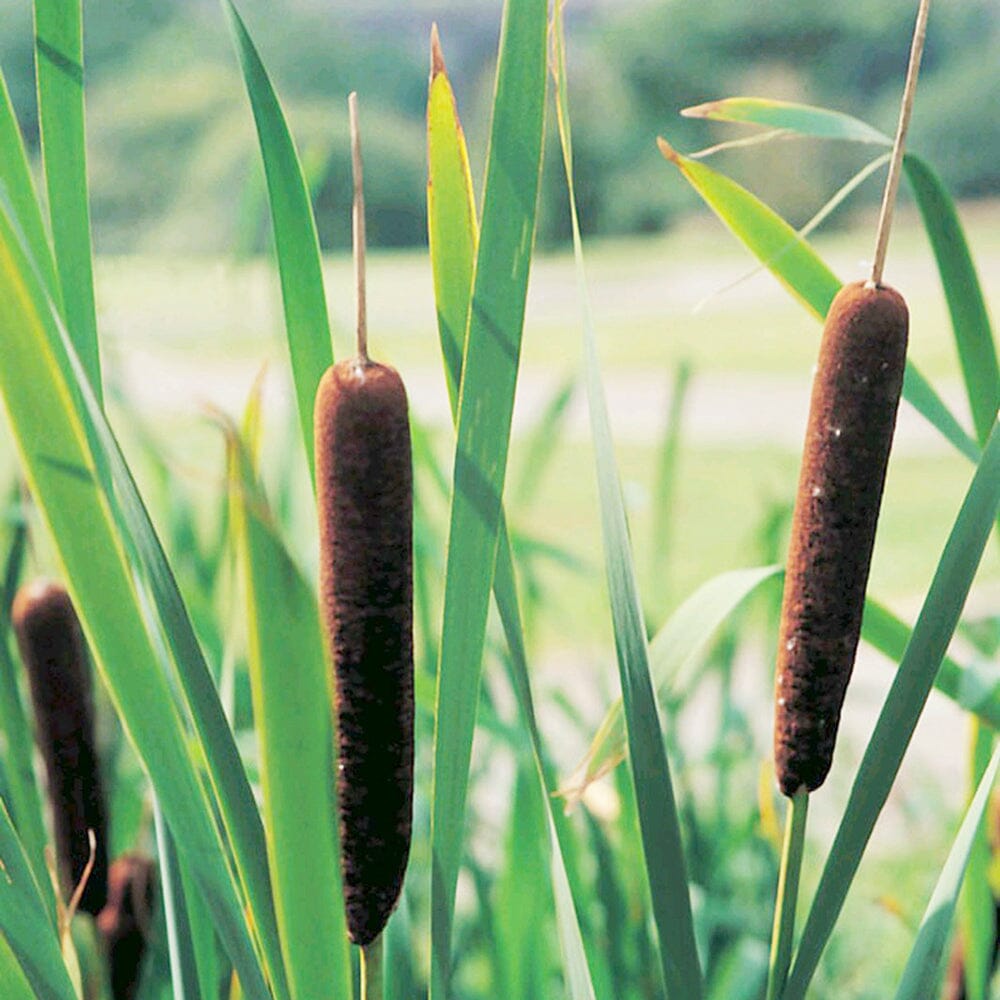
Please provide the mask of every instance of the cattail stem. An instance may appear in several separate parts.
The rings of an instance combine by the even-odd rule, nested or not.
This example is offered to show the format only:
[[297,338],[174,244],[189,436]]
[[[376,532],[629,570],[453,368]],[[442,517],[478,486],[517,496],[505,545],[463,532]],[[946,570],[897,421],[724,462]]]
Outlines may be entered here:
[[780,1000],[783,995],[791,961],[794,932],[794,925],[808,808],[809,792],[803,784],[791,799],[786,817],[785,836],[778,885],[771,946],[766,1000]]
[[879,219],[871,274],[868,283],[871,288],[881,284],[894,208],[900,180],[905,143],[914,101],[918,75],[925,42],[930,0],[920,0],[911,48],[896,134]]
[[365,271],[366,265],[366,239],[364,194],[357,98],[356,92],[352,92],[348,97],[353,178],[353,252],[355,272],[357,321],[357,346],[358,358],[361,363],[368,363]]
[[384,994],[384,934],[379,934],[371,943],[361,949],[361,1000],[383,1000]]

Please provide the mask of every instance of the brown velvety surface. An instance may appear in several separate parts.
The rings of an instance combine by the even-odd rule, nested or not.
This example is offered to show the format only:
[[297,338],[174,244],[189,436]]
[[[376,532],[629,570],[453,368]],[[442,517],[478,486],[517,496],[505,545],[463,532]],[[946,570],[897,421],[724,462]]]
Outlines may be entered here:
[[82,877],[90,856],[88,830],[94,830],[96,841],[95,862],[80,903],[80,909],[96,917],[106,902],[108,872],[106,810],[95,739],[91,679],[81,628],[67,592],[60,584],[42,580],[24,585],[16,596],[11,609],[12,622],[24,666],[27,670],[34,711],[36,740],[45,763],[59,866],[65,895],[67,899]]
[[822,784],[830,768],[841,710],[859,638],[864,598],[887,463],[903,379],[909,315],[901,295],[889,288],[868,289],[860,282],[844,286],[831,305],[823,333],[813,389],[789,547],[776,669],[775,763],[779,787],[789,797],[803,784],[811,791]]
[[366,945],[380,933],[397,901],[402,886],[410,845],[413,781],[412,544],[412,473],[407,401],[403,383],[393,368],[351,359],[328,369],[318,389],[315,412],[316,474],[319,515],[321,616],[333,661],[339,760],[338,787],[342,864],[348,928],[353,942]]
[[97,918],[97,927],[105,952],[113,1000],[132,1000],[137,994],[141,976],[142,964],[151,930],[156,869],[152,859],[138,854],[125,854],[115,860],[110,868],[108,902]]

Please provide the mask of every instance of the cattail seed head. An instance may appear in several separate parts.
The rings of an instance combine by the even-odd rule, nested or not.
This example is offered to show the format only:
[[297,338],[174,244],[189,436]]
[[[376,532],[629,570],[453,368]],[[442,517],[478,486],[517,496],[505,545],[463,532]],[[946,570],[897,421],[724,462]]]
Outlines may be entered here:
[[803,784],[810,792],[823,783],[830,767],[842,707],[859,639],[864,599],[890,447],[902,385],[908,329],[908,312],[903,298],[891,288],[858,282],[845,286],[834,299],[825,324],[814,382],[788,554],[776,666],[775,764],[780,791],[791,797]]
[[67,898],[82,878],[90,858],[89,829],[94,831],[96,845],[93,868],[82,895],[79,908],[95,917],[106,903],[108,871],[106,809],[95,735],[91,677],[82,631],[68,593],[61,584],[41,579],[27,584],[18,591],[11,609],[12,624],[28,678],[34,712],[36,742],[44,759],[60,873]]
[[338,756],[337,785],[340,815],[341,858],[348,929],[354,943],[365,946],[379,935],[398,899],[409,854],[413,785],[412,540],[412,466],[406,393],[398,373],[388,366],[355,359],[338,363],[326,372],[317,392],[315,411],[316,478],[319,519],[321,617],[333,665]]
[[112,863],[109,874],[107,903],[98,916],[96,923],[107,960],[112,996],[116,1000],[133,1000],[138,990],[143,959],[150,934],[155,881],[155,863],[149,858],[139,854],[124,854]]

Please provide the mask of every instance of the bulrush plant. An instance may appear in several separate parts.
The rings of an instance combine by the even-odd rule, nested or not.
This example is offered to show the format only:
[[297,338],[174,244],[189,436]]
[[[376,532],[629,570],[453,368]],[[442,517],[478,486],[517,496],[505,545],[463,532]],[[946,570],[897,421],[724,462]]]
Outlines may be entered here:
[[[847,957],[812,982],[933,683],[990,724],[1000,724],[1000,692],[984,690],[984,675],[945,657],[1000,506],[1000,373],[991,387],[983,372],[996,371],[989,317],[962,327],[980,389],[969,397],[978,415],[975,441],[906,359],[909,316],[904,300],[881,279],[900,163],[913,179],[928,178],[912,153],[902,161],[927,6],[922,0],[870,279],[844,287],[805,240],[743,187],[663,142],[664,153],[758,256],[824,324],[785,572],[778,646],[773,754],[778,790],[791,798],[774,909],[779,802],[768,772],[759,806],[747,780],[767,754],[733,678],[751,619],[740,608],[781,566],[730,567],[682,599],[650,642],[614,451],[575,206],[561,5],[505,0],[485,185],[475,192],[457,106],[436,34],[428,105],[428,216],[435,297],[457,436],[451,490],[435,439],[414,421],[395,369],[369,358],[365,287],[364,201],[356,97],[350,99],[357,288],[357,354],[333,364],[323,268],[307,184],[278,97],[239,14],[225,1],[262,148],[305,463],[313,471],[319,540],[287,539],[296,505],[267,503],[262,403],[254,396],[241,431],[228,434],[228,513],[219,517],[219,538],[229,538],[239,587],[181,594],[168,552],[184,553],[192,533],[164,518],[169,531],[162,543],[100,403],[98,354],[60,284],[85,272],[64,256],[66,230],[52,226],[35,192],[5,87],[0,87],[0,391],[38,518],[74,596],[78,623],[65,588],[34,583],[17,594],[11,623],[29,674],[40,751],[53,804],[61,897],[80,886],[110,970],[108,988],[80,985],[73,941],[85,939],[88,918],[68,936],[44,864],[45,829],[25,793],[0,806],[0,981],[4,1000],[149,1000],[170,994],[219,1000],[810,1000],[891,995],[924,1000],[937,992],[958,885],[1000,756],[994,756],[968,808],[906,965]],[[516,531],[504,496],[551,70],[571,203],[608,592],[622,690],[593,743],[584,784],[628,757],[611,793],[583,797],[575,817],[553,802],[557,755],[536,712],[530,661],[539,635],[525,624],[558,601],[517,563],[558,547]],[[900,391],[976,468],[912,629],[865,595]],[[794,916],[804,849],[807,803],[828,773],[859,634],[900,664],[796,940]],[[129,852],[109,866],[106,798],[141,801],[125,767],[103,792],[98,774],[84,632],[110,702],[156,797],[156,859]],[[62,113],[64,136],[83,143],[79,39],[64,32],[80,4],[36,0],[46,179],[71,181],[50,141]],[[845,115],[742,98],[734,118],[784,130],[867,141],[878,133]],[[950,301],[978,294],[953,206],[940,186],[925,220],[934,244],[952,252],[946,267],[938,259]],[[33,789],[31,769],[0,740],[0,790]],[[0,721],[26,715],[0,649]],[[689,706],[715,747],[683,754]],[[708,692],[723,678],[719,726],[704,726]],[[164,926],[169,962],[149,961],[151,927]],[[519,761],[517,793],[505,801],[504,764]],[[318,551],[318,589],[296,552]],[[719,627],[726,627],[725,655],[703,657]],[[435,745],[415,755],[414,716]],[[414,576],[422,657],[414,674]],[[503,808],[510,837],[485,843]],[[568,691],[567,718],[594,698]],[[228,629],[246,624],[245,658]],[[21,573],[7,568],[9,601]]]
[[871,559],[906,362],[909,316],[903,297],[881,281],[926,32],[929,0],[920,0],[896,134],[878,223],[870,278],[843,286],[829,307],[821,339],[790,533],[778,641],[774,735],[774,763],[779,788],[791,799],[779,883],[768,986],[768,1000],[781,1000],[791,959],[795,907],[809,794],[821,786],[830,770],[841,713],[859,641]]
[[24,585],[17,593],[11,611],[11,621],[28,679],[35,723],[35,739],[45,766],[59,874],[65,901],[82,885],[78,908],[96,918],[106,903],[108,894],[107,803],[96,740],[92,683],[85,642],[70,596],[61,584],[50,580],[35,580]]
[[410,847],[413,788],[412,487],[412,466],[407,395],[396,370],[368,357],[364,275],[365,261],[364,202],[356,94],[350,95],[350,114],[355,185],[354,236],[357,287],[357,356],[339,362],[325,373],[316,395],[315,426],[321,620],[333,666],[338,762],[337,789],[340,817],[341,861],[348,931],[353,942],[365,949],[366,995],[376,997],[378,939],[400,895]]

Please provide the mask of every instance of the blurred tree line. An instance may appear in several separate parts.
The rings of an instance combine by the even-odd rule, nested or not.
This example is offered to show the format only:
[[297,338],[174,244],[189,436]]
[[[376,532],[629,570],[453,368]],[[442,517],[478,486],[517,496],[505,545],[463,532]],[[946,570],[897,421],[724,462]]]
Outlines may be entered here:
[[[595,235],[658,231],[694,205],[688,189],[664,164],[653,141],[658,133],[688,151],[747,132],[678,117],[681,107],[739,93],[818,103],[861,116],[890,134],[894,128],[916,0],[883,0],[877,5],[781,0],[570,0],[566,7],[578,194],[584,230]],[[249,109],[218,3],[213,0],[86,0],[87,113],[96,243],[104,252],[260,250],[268,240],[262,176]],[[350,190],[346,95],[353,88],[361,95],[370,240],[384,246],[411,246],[425,241],[425,110],[429,25],[437,19],[479,182],[485,153],[501,0],[370,0],[366,3],[246,0],[240,5],[288,112],[315,198],[322,242],[328,249],[348,246]],[[933,9],[910,146],[926,154],[960,197],[1000,195],[1000,5],[994,0],[967,0]],[[721,165],[798,223],[805,220],[875,152],[871,149],[787,140],[726,153]],[[0,0],[0,61],[29,143],[37,149],[30,0]],[[539,240],[551,246],[569,234],[555,129],[549,129]],[[869,201],[878,197],[879,182],[865,185]]]

